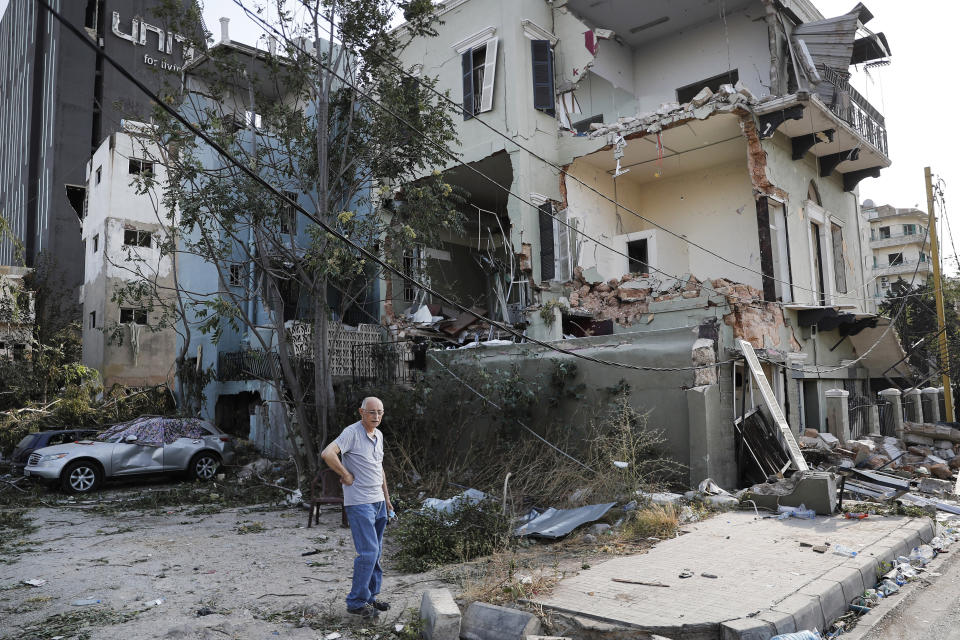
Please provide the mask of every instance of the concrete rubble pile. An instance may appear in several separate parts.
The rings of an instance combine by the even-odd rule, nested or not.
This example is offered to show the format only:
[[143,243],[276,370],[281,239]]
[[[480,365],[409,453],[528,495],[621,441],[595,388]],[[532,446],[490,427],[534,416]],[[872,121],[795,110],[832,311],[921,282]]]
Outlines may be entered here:
[[[784,321],[782,309],[776,305],[764,303],[762,291],[754,287],[720,278],[702,281],[689,274],[676,278],[659,277],[655,274],[627,274],[618,279],[602,280],[594,269],[585,270],[576,267],[567,301],[572,312],[590,313],[594,320],[612,320],[623,327],[637,323],[650,323],[658,311],[667,309],[659,303],[682,300],[702,300],[703,306],[726,305],[731,311],[723,316],[725,323],[733,328],[734,337],[756,344],[779,348]],[[801,347],[795,340],[791,340],[790,351],[800,351]]]
[[[394,316],[393,322],[388,328],[394,340],[426,340],[448,346],[472,346],[491,343],[498,344],[510,341],[513,335],[476,318],[473,314],[445,307],[438,304],[426,304],[411,309],[408,314]],[[477,315],[486,316],[488,310],[481,308],[472,308]]]
[[591,123],[590,137],[642,134],[654,134],[668,127],[684,123],[691,120],[703,120],[716,113],[748,113],[750,107],[764,103],[773,97],[767,96],[757,99],[749,89],[738,82],[736,86],[729,84],[722,84],[716,92],[705,86],[690,102],[681,104],[674,102],[661,104],[657,111],[619,118],[616,123]]
[[879,487],[859,476],[853,485],[847,484],[847,492],[858,499],[866,498],[883,501],[906,494],[903,501],[914,504],[922,504],[922,500],[910,496],[915,493],[942,500],[933,506],[960,513],[960,503],[956,504],[958,497],[954,495],[957,473],[960,469],[960,431],[945,424],[927,424],[904,422],[902,438],[872,434],[858,439],[842,442],[832,435],[808,429],[798,438],[799,444],[807,459],[822,469],[829,470],[835,469],[844,473],[859,470],[878,473],[872,478],[889,489],[901,489],[892,496],[882,490],[880,496],[870,495],[869,490]]

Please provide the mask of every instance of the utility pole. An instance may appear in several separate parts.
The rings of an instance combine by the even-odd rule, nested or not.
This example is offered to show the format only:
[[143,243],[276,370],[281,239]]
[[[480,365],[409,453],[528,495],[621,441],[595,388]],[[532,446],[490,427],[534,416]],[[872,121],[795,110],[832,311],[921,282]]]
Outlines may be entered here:
[[929,237],[931,241],[931,254],[933,269],[934,286],[939,337],[941,377],[944,393],[945,421],[954,421],[954,416],[952,402],[952,390],[950,385],[949,368],[949,359],[945,318],[938,240],[936,230],[936,220],[931,171],[930,167],[926,167],[924,171],[927,197]]

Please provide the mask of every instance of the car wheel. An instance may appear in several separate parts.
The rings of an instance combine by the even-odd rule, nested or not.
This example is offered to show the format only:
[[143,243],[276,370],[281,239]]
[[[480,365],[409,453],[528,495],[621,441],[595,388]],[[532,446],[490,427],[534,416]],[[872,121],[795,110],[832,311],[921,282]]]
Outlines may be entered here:
[[68,464],[61,474],[61,486],[66,492],[77,494],[90,493],[97,490],[101,486],[103,478],[101,470],[97,464],[89,461],[82,460]]
[[208,481],[213,479],[219,470],[220,464],[220,458],[211,452],[201,452],[193,457],[190,463],[189,471],[191,478],[202,481]]

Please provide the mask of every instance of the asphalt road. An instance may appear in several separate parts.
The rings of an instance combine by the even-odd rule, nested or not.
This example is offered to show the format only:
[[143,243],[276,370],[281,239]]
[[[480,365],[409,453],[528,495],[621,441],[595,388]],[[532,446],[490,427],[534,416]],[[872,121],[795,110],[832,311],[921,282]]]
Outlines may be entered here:
[[929,584],[922,586],[909,595],[877,625],[863,636],[863,640],[960,640],[960,546],[955,546],[941,565],[934,570],[942,573]]

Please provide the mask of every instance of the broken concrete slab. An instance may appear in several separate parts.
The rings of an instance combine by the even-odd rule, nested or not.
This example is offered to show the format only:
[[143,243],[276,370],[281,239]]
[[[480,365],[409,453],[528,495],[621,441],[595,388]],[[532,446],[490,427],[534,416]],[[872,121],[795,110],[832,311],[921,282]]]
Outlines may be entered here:
[[426,640],[459,640],[461,628],[461,613],[449,589],[428,589],[423,594],[420,609],[420,617],[424,624],[422,634]]
[[823,441],[826,446],[832,449],[837,447],[839,444],[839,439],[834,435],[830,433],[826,432],[818,432],[818,438]]
[[541,626],[539,619],[531,613],[490,604],[478,602],[474,602],[468,608],[462,620],[460,635],[461,640],[523,640],[526,636],[540,634]]
[[694,107],[699,107],[705,104],[713,97],[714,93],[709,87],[705,86],[691,99],[690,104]]

